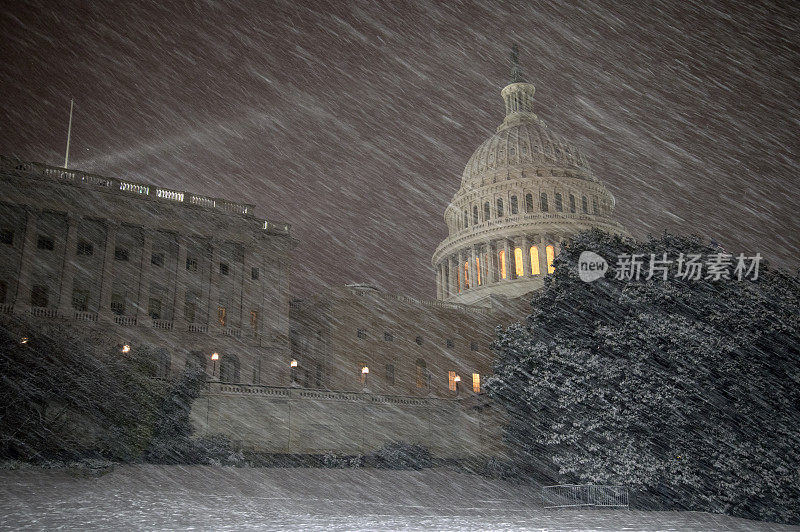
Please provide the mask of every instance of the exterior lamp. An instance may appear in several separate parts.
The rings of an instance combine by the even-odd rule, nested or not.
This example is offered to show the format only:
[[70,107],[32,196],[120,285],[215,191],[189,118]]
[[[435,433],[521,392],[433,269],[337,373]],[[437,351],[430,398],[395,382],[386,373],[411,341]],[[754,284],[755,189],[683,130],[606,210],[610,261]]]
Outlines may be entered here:
[[126,344],[122,346],[121,351],[123,353],[129,353],[131,349],[130,345],[128,344]]
[[364,373],[365,375],[369,373],[369,368],[367,366],[363,366],[361,371],[363,375]]
[[216,375],[216,366],[217,362],[219,359],[219,354],[218,352],[214,352],[210,357],[213,363],[212,373],[212,377]]
[[20,339],[20,343],[23,344],[27,344],[28,342],[28,337],[23,337]]
[[456,394],[458,395],[460,387],[460,385],[461,377],[458,375],[456,375],[453,380],[454,381]]
[[290,363],[290,367],[292,368],[296,368],[298,367],[298,363],[296,359],[292,359]]
[[290,363],[290,386],[297,386],[297,374],[298,362],[296,359],[292,359]]
[[365,390],[366,390],[368,374],[369,374],[369,370],[368,366],[363,366],[361,369],[361,378],[362,384]]

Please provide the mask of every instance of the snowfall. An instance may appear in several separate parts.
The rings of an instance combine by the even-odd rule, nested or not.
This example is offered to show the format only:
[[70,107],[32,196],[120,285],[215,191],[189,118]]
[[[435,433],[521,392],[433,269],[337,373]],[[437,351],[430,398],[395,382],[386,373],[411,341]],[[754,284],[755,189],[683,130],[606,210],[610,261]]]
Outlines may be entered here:
[[272,468],[246,468],[195,466],[126,465],[99,476],[84,475],[69,469],[38,469],[0,470],[0,529],[145,530],[183,529],[188,530],[489,530],[645,530],[649,531],[682,530],[710,531],[715,530],[800,530],[792,527],[699,512],[655,512],[619,509],[543,509],[539,488],[488,479],[443,468],[414,471],[394,471],[375,469]]

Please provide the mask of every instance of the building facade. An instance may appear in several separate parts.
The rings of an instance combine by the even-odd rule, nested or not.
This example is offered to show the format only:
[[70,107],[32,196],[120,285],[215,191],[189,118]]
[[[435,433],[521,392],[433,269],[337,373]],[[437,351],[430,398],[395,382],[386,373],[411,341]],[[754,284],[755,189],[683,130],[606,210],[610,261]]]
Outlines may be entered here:
[[236,382],[287,384],[289,375],[284,362],[289,356],[288,325],[288,266],[292,242],[287,224],[255,219],[253,206],[66,169],[2,157],[0,167],[0,312],[28,315],[33,319],[57,320],[84,330],[88,334],[113,344],[146,343],[161,348],[160,377],[180,374],[187,362],[203,366],[214,379]]

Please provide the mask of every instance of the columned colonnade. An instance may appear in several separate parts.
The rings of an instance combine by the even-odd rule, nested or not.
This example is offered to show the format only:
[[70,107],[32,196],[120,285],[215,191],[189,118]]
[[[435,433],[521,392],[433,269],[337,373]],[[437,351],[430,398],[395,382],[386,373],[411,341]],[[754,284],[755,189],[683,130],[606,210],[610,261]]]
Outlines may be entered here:
[[543,235],[532,236],[522,235],[498,239],[494,238],[480,243],[474,243],[444,257],[436,266],[437,299],[445,300],[464,291],[498,283],[510,282],[517,279],[535,277],[552,273],[552,260],[561,248],[557,240]]

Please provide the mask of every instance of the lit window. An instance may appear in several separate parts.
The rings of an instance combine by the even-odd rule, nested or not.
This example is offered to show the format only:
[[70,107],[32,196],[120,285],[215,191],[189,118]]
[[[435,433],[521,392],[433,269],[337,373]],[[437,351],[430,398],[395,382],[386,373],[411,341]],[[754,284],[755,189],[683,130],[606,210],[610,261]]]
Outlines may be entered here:
[[164,253],[157,252],[159,253],[153,253],[151,256],[151,263],[153,266],[160,267],[164,267],[165,257]]
[[418,388],[423,388],[427,387],[427,366],[425,360],[420,358],[416,360],[415,366],[416,386]]
[[251,328],[256,329],[258,324],[258,320],[259,314],[257,310],[251,310],[250,315],[250,324]]
[[554,268],[552,265],[554,257],[554,246],[549,244],[546,248],[546,253],[548,273],[552,274],[554,272]]
[[480,258],[476,256],[476,267],[477,285],[481,285],[482,284],[481,275]]
[[473,373],[472,378],[472,382],[473,392],[476,393],[480,393],[481,389],[480,380],[480,374],[478,373]]
[[229,265],[226,263],[221,262],[219,265],[219,271],[220,275],[228,276],[229,272]]
[[515,248],[514,252],[515,264],[515,271],[518,278],[524,275],[523,253],[521,248]]
[[37,248],[39,249],[51,251],[54,249],[54,242],[53,238],[43,235],[39,235],[37,239]]
[[539,255],[538,251],[538,247],[532,246],[530,249],[531,271],[531,275],[539,275],[540,273]]
[[120,246],[116,246],[114,252],[114,256],[115,260],[120,261],[129,261],[129,253],[128,249]]
[[500,250],[499,253],[499,258],[500,274],[502,279],[506,279],[507,278],[506,267],[505,254],[504,250]]
[[76,254],[79,256],[93,256],[93,244],[85,240],[79,240],[77,244]]
[[464,266],[464,288],[466,289],[470,288],[469,269],[469,263],[465,261]]
[[454,371],[449,371],[448,374],[449,390],[454,391],[456,391],[456,372]]
[[221,326],[225,326],[226,324],[226,308],[223,306],[218,306],[218,322]]
[[196,272],[198,268],[198,263],[196,258],[192,257],[187,257],[186,260],[186,270],[193,272]]

